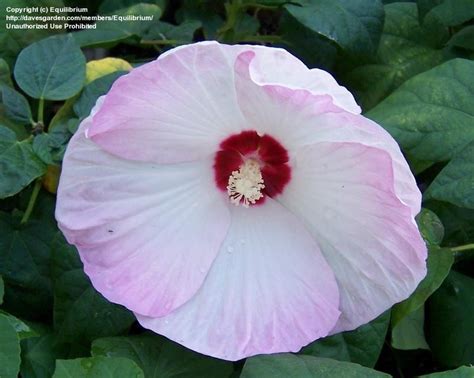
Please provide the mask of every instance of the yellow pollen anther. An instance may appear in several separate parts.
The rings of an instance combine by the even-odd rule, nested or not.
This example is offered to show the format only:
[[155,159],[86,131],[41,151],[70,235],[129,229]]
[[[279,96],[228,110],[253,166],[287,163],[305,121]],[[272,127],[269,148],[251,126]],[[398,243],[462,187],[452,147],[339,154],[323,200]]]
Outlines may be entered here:
[[250,204],[255,204],[257,200],[263,197],[262,191],[265,187],[263,179],[258,162],[249,158],[240,167],[238,171],[233,171],[228,181],[227,191],[231,202],[236,206],[242,203],[244,207],[249,207]]

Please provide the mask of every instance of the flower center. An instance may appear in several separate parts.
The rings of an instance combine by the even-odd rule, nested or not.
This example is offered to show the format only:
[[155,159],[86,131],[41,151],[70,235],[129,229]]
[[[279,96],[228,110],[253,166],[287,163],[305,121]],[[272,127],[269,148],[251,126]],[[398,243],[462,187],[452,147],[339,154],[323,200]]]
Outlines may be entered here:
[[214,166],[216,186],[221,190],[227,192],[231,203],[237,205],[241,204],[245,207],[264,203],[266,196],[274,197],[283,192],[291,177],[291,169],[289,165],[289,157],[287,151],[279,142],[269,135],[258,135],[256,131],[251,130],[232,135],[221,142],[220,149],[215,156]]
[[264,196],[261,190],[265,188],[263,179],[258,162],[252,159],[247,159],[238,171],[233,171],[228,180],[227,192],[230,198],[231,203],[238,206],[242,201],[243,207],[249,207],[249,204],[255,204],[257,200],[258,200]]

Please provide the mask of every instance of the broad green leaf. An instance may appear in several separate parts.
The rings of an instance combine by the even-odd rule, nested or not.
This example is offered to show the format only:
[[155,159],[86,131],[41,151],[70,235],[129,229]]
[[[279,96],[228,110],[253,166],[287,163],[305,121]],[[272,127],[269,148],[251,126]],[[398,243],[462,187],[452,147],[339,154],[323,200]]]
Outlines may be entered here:
[[436,201],[428,201],[426,205],[431,209],[436,212],[443,224],[445,229],[445,235],[443,240],[443,244],[449,246],[455,246],[470,243],[474,240],[474,210],[470,209],[461,208],[448,203]]
[[39,335],[36,331],[23,321],[16,317],[2,310],[0,310],[0,315],[7,317],[11,324],[14,328],[17,333],[20,340],[32,337],[35,337]]
[[345,80],[355,92],[357,98],[365,110],[371,109],[408,79],[441,63],[446,59],[446,55],[433,41],[433,34],[439,34],[435,39],[444,40],[448,39],[448,32],[443,28],[432,30],[419,24],[416,5],[412,3],[401,2],[385,5],[385,22],[383,32],[377,52],[375,62],[357,67],[346,74]]
[[60,357],[60,351],[57,345],[55,337],[51,332],[37,337],[30,338],[21,341],[21,374],[22,378],[49,378],[53,375],[55,367],[55,360]]
[[474,367],[463,366],[453,370],[435,373],[424,375],[419,376],[419,378],[473,378],[474,376]]
[[25,225],[21,225],[18,220],[5,213],[0,212],[0,272],[5,282],[5,305],[8,305],[8,311],[16,314],[21,312],[20,316],[39,317],[50,312],[52,307],[52,292],[50,278],[50,247],[54,234],[54,227],[44,220],[30,219]]
[[337,60],[339,51],[337,45],[320,34],[316,33],[307,27],[287,12],[283,12],[280,29],[282,34],[283,46],[294,55],[299,57],[307,66],[312,67],[324,68],[327,70],[331,70]]
[[458,154],[444,167],[431,184],[425,193],[425,199],[434,199],[448,202],[460,207],[474,209],[474,140]]
[[10,69],[7,62],[3,59],[0,58],[0,84],[6,85],[13,88],[13,84],[11,78],[11,74]]
[[101,96],[107,93],[114,82],[122,75],[128,73],[125,71],[117,71],[101,77],[93,81],[87,85],[85,87],[81,94],[75,103],[73,107],[75,113],[80,119],[84,119],[89,115],[97,100]]
[[21,94],[12,88],[8,86],[4,85],[0,85],[0,94],[1,102],[3,105],[6,116],[12,120],[25,124],[29,124],[33,122],[31,111],[29,104],[26,98]]
[[133,67],[126,61],[122,59],[118,58],[107,57],[102,59],[89,61],[86,65],[86,85],[97,79],[112,73],[119,71],[131,71]]
[[76,44],[74,39],[69,35],[53,36],[35,43],[24,49],[19,55],[15,66],[14,73],[16,81],[23,91],[33,98],[52,100],[63,100],[71,97],[81,90],[84,84],[85,78],[85,59],[80,49]]
[[85,274],[77,252],[75,248],[67,244],[63,237],[58,235],[54,240],[53,246],[51,271],[54,279],[54,326],[58,336],[58,341],[66,344],[70,343],[86,345],[93,340],[99,337],[118,335],[126,331],[135,320],[133,314],[121,306],[115,305],[108,301],[93,288],[88,278]]
[[46,170],[46,166],[34,153],[31,145],[28,140],[21,141],[17,141],[15,133],[9,129],[0,125],[0,198],[9,197],[19,192],[29,184],[36,178],[44,174]]
[[5,315],[0,314],[0,377],[5,378],[16,378],[18,375],[20,364],[20,345],[18,335],[8,319]]
[[173,25],[169,23],[159,21],[153,24],[153,27],[149,29],[147,33],[142,36],[145,44],[146,40],[157,41],[163,41],[163,44],[172,45],[180,45],[192,42],[195,31],[201,27],[202,25],[200,21],[190,20],[192,21],[185,21],[179,25]]
[[290,3],[294,2],[296,1],[290,0],[243,0],[243,3],[258,7],[258,5],[273,6],[279,6]]
[[472,124],[474,116],[474,61],[462,59],[454,59],[412,78],[402,85],[392,94],[369,112],[366,115],[380,124],[391,133],[405,151],[417,160],[437,162],[449,160],[474,139],[474,128]]
[[[111,14],[118,10],[124,9],[134,5],[137,3],[137,0],[105,0],[101,2],[99,9],[99,14]],[[165,9],[166,4],[166,0],[140,0],[141,3],[145,3],[158,5],[161,9]]]
[[205,39],[210,40],[217,39],[218,30],[223,26],[224,22],[220,15],[225,12],[224,9],[224,3],[221,1],[210,0],[210,1],[183,0],[181,8],[177,11],[176,18],[179,24],[188,21],[197,21],[201,23],[203,27],[203,32]]
[[420,283],[413,294],[407,299],[395,305],[392,310],[392,327],[396,326],[404,317],[423,306],[426,301],[441,285],[449,273],[454,260],[452,252],[446,248],[440,248],[436,246],[430,246],[427,261],[427,275]]
[[68,123],[52,129],[50,133],[43,133],[35,136],[32,145],[33,150],[38,157],[46,164],[60,164],[66,148],[67,143],[73,134],[68,129]]
[[[125,17],[123,21],[109,20],[98,21],[96,24],[96,29],[83,30],[71,34],[81,47],[85,47],[107,45],[112,45],[125,40],[134,39],[139,40],[144,33],[161,17],[162,12],[160,7],[154,4],[139,3],[126,8],[114,11],[112,16]],[[126,20],[127,16],[146,17],[146,20]]]
[[448,43],[451,46],[457,47],[469,50],[474,51],[474,25],[472,25],[464,28],[452,36]]
[[422,22],[429,22],[433,19],[440,21],[443,24],[447,26],[452,26],[459,25],[474,18],[474,2],[471,0],[443,0],[440,4],[432,8],[425,16]]
[[443,239],[444,235],[444,228],[442,223],[438,216],[432,211],[428,209],[423,208],[420,212],[415,218],[419,228],[421,234],[428,245],[440,245]]
[[4,282],[2,277],[0,274],[0,306],[3,302],[4,290]]
[[[299,5],[288,4],[284,6],[287,15],[303,26],[311,32],[319,35],[335,43],[346,52],[356,56],[363,56],[375,53],[380,39],[384,20],[384,11],[382,2],[378,0],[302,0]],[[292,40],[291,43],[298,44],[299,40]],[[284,25],[283,28],[283,36],[286,33]]]
[[110,377],[143,378],[144,376],[143,371],[131,360],[124,358],[100,357],[93,357],[89,358],[82,358],[70,360],[56,360],[56,368],[52,378],[89,378]]
[[427,321],[428,325],[428,341],[435,358],[442,366],[451,367],[455,367],[466,364],[474,364],[474,326],[472,319],[474,311],[474,279],[458,272],[452,271],[437,292],[435,292],[428,303],[427,311],[428,311]]
[[302,349],[301,353],[318,357],[324,357],[344,361],[354,362],[369,367],[374,367],[380,354],[385,338],[390,318],[390,312],[388,311],[378,317],[369,323],[365,324],[353,331],[344,332],[315,341]]
[[429,347],[426,341],[424,333],[424,307],[421,307],[401,319],[392,329],[391,336],[391,345],[395,348],[401,350],[407,350],[424,349],[429,350]]
[[352,363],[339,361],[323,358],[319,358],[310,356],[287,354],[276,354],[272,355],[265,355],[248,358],[242,371],[241,378],[286,378],[290,377],[307,378],[331,378],[335,377],[342,378],[356,378],[389,377],[389,375]]
[[[6,23],[24,25],[38,25],[38,21],[32,20],[19,20],[15,22],[7,21],[6,16],[15,15],[7,11],[7,7],[19,8],[38,7],[38,12],[29,14],[29,16],[53,16],[57,14],[50,11],[50,7],[57,8],[65,7],[62,0],[35,0],[33,4],[31,0],[2,0],[0,10],[0,42],[2,58],[6,60],[11,68],[18,54],[21,50],[34,42],[44,38],[50,35],[58,33],[60,31],[50,28],[46,29],[29,28],[17,29],[7,28]],[[60,24],[64,24],[64,21],[51,21],[51,23]],[[44,8],[45,12],[39,12],[40,8]]]
[[147,378],[173,378],[178,377],[211,378],[228,377],[232,372],[232,363],[225,361],[205,356],[185,348],[160,336],[151,334],[144,334],[135,336],[121,337],[115,337],[98,339],[93,342],[91,351],[93,356],[122,357],[128,358],[136,362],[144,372]]

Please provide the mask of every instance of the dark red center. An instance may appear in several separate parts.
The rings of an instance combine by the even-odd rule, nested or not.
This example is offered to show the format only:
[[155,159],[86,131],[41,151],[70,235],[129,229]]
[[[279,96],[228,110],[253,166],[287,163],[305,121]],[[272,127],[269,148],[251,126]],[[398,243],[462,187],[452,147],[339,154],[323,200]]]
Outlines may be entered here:
[[216,184],[219,189],[223,191],[227,191],[228,181],[233,171],[238,171],[247,158],[256,160],[259,164],[265,187],[263,191],[264,196],[257,203],[264,203],[265,196],[274,197],[283,192],[285,187],[291,179],[291,169],[288,163],[289,159],[288,153],[284,147],[276,140],[272,137],[268,135],[259,136],[256,131],[244,131],[239,134],[232,135],[224,140],[220,145],[220,150],[216,153],[214,162],[215,178]]

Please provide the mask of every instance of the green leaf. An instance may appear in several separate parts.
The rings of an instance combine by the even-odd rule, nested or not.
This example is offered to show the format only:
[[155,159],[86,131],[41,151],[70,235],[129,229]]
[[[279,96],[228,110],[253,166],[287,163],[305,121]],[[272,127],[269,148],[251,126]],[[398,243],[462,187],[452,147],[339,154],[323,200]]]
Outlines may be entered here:
[[[111,14],[118,10],[130,7],[136,4],[138,0],[103,0],[100,5],[98,14]],[[140,3],[145,3],[158,5],[161,9],[165,9],[166,4],[166,0],[141,0]]]
[[448,367],[455,367],[466,364],[474,364],[474,326],[472,319],[472,315],[474,312],[474,279],[458,272],[452,271],[437,292],[433,295],[428,303],[428,340],[435,359],[442,365]]
[[0,310],[0,315],[7,317],[11,324],[14,328],[18,335],[20,340],[32,337],[34,337],[38,336],[38,333],[34,330],[27,324],[18,318],[4,311]]
[[435,373],[424,375],[419,376],[419,378],[473,378],[474,376],[474,367],[471,367],[463,366],[453,370]]
[[315,341],[302,349],[301,353],[318,357],[324,357],[344,361],[354,362],[369,367],[374,367],[380,354],[385,338],[390,318],[390,311],[384,313],[369,323],[365,324],[353,331],[344,332]]
[[[32,16],[38,16],[49,17],[57,15],[53,10],[51,13],[51,7],[56,8],[64,7],[63,0],[35,0],[33,5],[30,0],[2,0],[2,5],[0,8],[0,42],[2,58],[6,60],[11,67],[21,49],[37,41],[60,31],[49,28],[49,30],[33,28],[13,29],[5,27],[7,23],[16,23],[6,20],[6,15],[11,16],[12,12],[7,12],[7,8],[11,7],[19,9],[23,8],[39,7],[37,12],[27,15]],[[35,20],[18,20],[16,24],[29,26],[42,24]],[[65,22],[56,22],[52,21],[52,23],[61,24]],[[38,10],[42,8],[43,12]]]
[[0,377],[5,378],[16,378],[18,375],[20,364],[20,345],[18,335],[8,319],[8,318],[0,314]]
[[131,39],[139,40],[144,33],[153,26],[156,21],[161,17],[162,12],[160,7],[154,4],[139,3],[126,8],[114,11],[112,15],[121,16],[140,16],[149,17],[149,19],[140,21],[124,21],[110,20],[98,21],[96,24],[96,29],[83,30],[71,34],[81,47],[86,47],[106,45],[110,46],[122,41]]
[[143,378],[144,376],[143,371],[131,360],[125,358],[94,357],[90,358],[82,358],[71,360],[56,360],[56,367],[53,378],[68,378],[72,377],[77,378],[114,377]]
[[459,59],[454,59],[412,78],[402,85],[392,94],[369,112],[367,116],[380,124],[391,133],[405,151],[417,160],[437,162],[449,160],[474,139],[474,129],[472,125],[474,114],[474,61]]
[[[371,55],[375,53],[380,39],[384,20],[384,11],[382,2],[378,0],[305,0],[300,2],[302,6],[288,4],[284,6],[287,15],[306,28],[313,33],[322,36],[336,44],[348,53],[357,56]],[[285,34],[285,28],[283,25],[283,34]],[[289,41],[297,44],[297,40],[293,41]]]
[[20,88],[30,96],[34,98],[50,100],[63,100],[71,97],[81,90],[84,84],[85,78],[85,59],[80,49],[76,44],[74,39],[69,35],[64,35],[60,36],[53,36],[35,43],[24,49],[19,55],[15,66],[14,73],[15,78]]
[[52,306],[52,295],[51,282],[49,277],[50,271],[50,246],[55,230],[44,220],[31,219],[24,225],[19,224],[18,220],[0,211],[0,272],[5,282],[6,287],[5,294],[5,305],[8,304],[9,312],[15,313],[20,312],[22,316],[37,317],[50,313]]
[[86,85],[80,96],[73,106],[74,111],[77,116],[81,119],[86,118],[90,113],[98,98],[108,92],[110,88],[117,78],[127,73],[127,71],[117,71],[99,78]]
[[474,140],[451,160],[441,171],[436,177],[427,190],[424,195],[425,199],[434,199],[448,202],[460,207],[474,209]]
[[448,203],[435,201],[428,201],[426,205],[435,212],[441,219],[445,229],[445,235],[443,241],[444,244],[448,246],[455,246],[470,243],[474,240],[474,210],[461,208]]
[[220,14],[224,12],[224,6],[223,2],[210,0],[210,1],[183,0],[181,8],[177,11],[176,18],[179,23],[187,21],[197,21],[202,23],[204,37],[208,40],[212,40],[217,38],[217,31],[223,26],[224,22],[220,15]]
[[290,377],[307,378],[331,378],[335,377],[342,378],[356,378],[389,377],[389,375],[352,363],[339,361],[323,358],[319,358],[310,356],[287,354],[266,355],[248,358],[242,371],[241,378],[286,378]]
[[418,74],[434,67],[444,61],[446,57],[442,50],[433,42],[433,35],[438,35],[436,39],[445,41],[448,37],[448,31],[442,28],[432,30],[419,24],[416,5],[412,3],[400,3],[385,5],[385,22],[383,32],[376,56],[375,62],[357,67],[346,74],[345,80],[355,92],[357,98],[365,110],[371,109],[408,79]]
[[0,89],[1,101],[3,105],[6,116],[12,120],[25,124],[29,124],[33,122],[31,111],[29,104],[26,98],[21,94],[12,88],[5,85],[0,85]]
[[46,166],[33,152],[31,144],[26,140],[20,142],[16,140],[16,134],[8,128],[0,125],[0,198],[9,197],[19,192],[35,179],[43,175],[46,170]]
[[474,18],[474,2],[471,0],[443,0],[440,4],[432,8],[425,16],[423,22],[429,22],[433,19],[439,21],[443,24],[447,26],[452,26],[459,25]]
[[392,328],[391,339],[391,345],[395,348],[401,350],[409,350],[424,349],[429,350],[429,347],[426,341],[424,333],[424,308],[423,306],[412,312],[411,312],[400,321]]
[[7,62],[4,59],[0,58],[0,84],[6,85],[10,87],[13,87],[13,83],[11,79],[11,74],[10,69]]
[[452,46],[469,50],[474,51],[474,25],[472,25],[464,28],[452,36],[448,43],[451,47]]
[[55,360],[59,357],[60,351],[57,345],[55,337],[52,333],[48,333],[39,337],[35,337],[27,339],[21,341],[21,374],[22,378],[47,378],[52,377],[55,367]]
[[121,306],[113,304],[108,301],[93,288],[88,278],[85,274],[76,249],[72,246],[68,245],[62,236],[58,235],[54,240],[52,255],[52,264],[51,268],[54,279],[54,326],[58,336],[58,342],[79,344],[86,345],[93,340],[99,337],[118,335],[126,331],[135,320],[133,314]]
[[0,274],[0,306],[3,302],[4,290],[4,282],[2,277]]
[[440,248],[436,246],[430,246],[427,261],[427,275],[420,283],[413,294],[407,299],[395,305],[392,310],[392,327],[393,327],[409,314],[423,306],[426,301],[441,285],[449,273],[454,260],[452,252],[446,248]]
[[442,242],[444,235],[444,228],[442,223],[438,216],[432,211],[428,209],[423,208],[420,212],[415,218],[419,228],[421,234],[428,245],[438,245]]
[[202,25],[201,21],[191,20],[187,20],[177,26],[169,23],[159,21],[153,24],[153,27],[148,30],[148,32],[143,35],[143,39],[146,40],[163,41],[170,45],[177,45],[189,43],[193,41],[194,34]]
[[92,356],[125,357],[136,362],[144,372],[147,378],[165,378],[180,377],[209,378],[228,377],[233,372],[232,363],[205,356],[197,353],[157,335],[147,334],[134,336],[105,338],[95,340],[92,345]]

